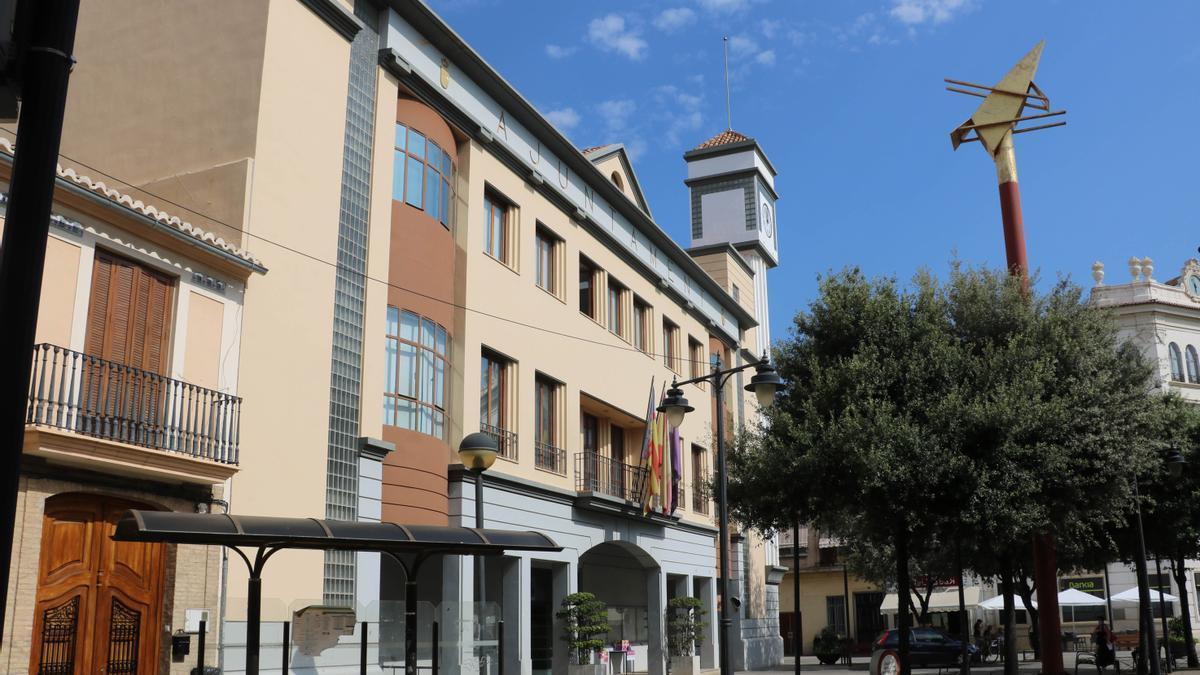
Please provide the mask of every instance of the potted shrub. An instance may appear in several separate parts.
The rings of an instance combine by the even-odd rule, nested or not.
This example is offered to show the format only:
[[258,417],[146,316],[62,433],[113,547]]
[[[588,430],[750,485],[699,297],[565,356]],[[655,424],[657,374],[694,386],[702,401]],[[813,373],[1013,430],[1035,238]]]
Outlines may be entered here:
[[668,648],[670,661],[669,668],[672,675],[700,675],[700,659],[696,652],[696,646],[704,640],[704,632],[708,625],[703,619],[706,613],[699,599],[691,597],[678,597],[670,600],[667,606],[666,615]]
[[1184,626],[1181,618],[1171,618],[1168,624],[1168,634],[1167,638],[1168,646],[1172,658],[1178,658],[1186,656],[1186,641],[1184,633]]
[[569,644],[570,654],[568,675],[606,675],[607,666],[599,662],[595,655],[606,644],[598,637],[609,633],[606,605],[592,594],[585,592],[578,592],[563,598],[561,609],[555,614],[563,623],[563,640]]
[[826,665],[833,665],[842,657],[843,640],[833,627],[827,625],[813,639],[813,651],[821,664]]

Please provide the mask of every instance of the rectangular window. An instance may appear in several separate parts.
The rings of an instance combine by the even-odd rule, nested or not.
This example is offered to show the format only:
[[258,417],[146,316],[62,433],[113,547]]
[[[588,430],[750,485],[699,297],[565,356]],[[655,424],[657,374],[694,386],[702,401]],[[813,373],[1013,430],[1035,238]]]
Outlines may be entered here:
[[625,429],[614,424],[610,424],[610,446],[611,458],[619,462],[625,462],[625,452],[626,448],[625,437]]
[[451,184],[453,173],[453,160],[450,154],[415,130],[398,123],[395,126],[392,199],[396,201],[402,201],[416,208],[425,210],[432,218],[448,228],[450,224]]
[[845,597],[842,595],[826,596],[827,621],[826,625],[832,627],[839,636],[847,636]]
[[595,320],[599,321],[600,317],[597,311],[596,292],[596,279],[598,275],[598,268],[587,258],[580,256],[579,265],[579,306],[580,312]]
[[422,191],[423,164],[420,159],[415,158],[410,155],[407,159],[406,188],[406,197],[405,201],[409,204],[419,209],[423,208]]
[[[440,209],[441,202],[438,192],[441,182],[439,174],[433,166],[427,165],[425,168],[425,191],[424,200],[426,211],[436,220],[441,220]],[[430,148],[436,147],[431,144]]]
[[484,250],[492,257],[506,264],[510,264],[509,251],[510,205],[497,196],[491,193],[485,193],[484,207],[485,215],[484,238]]
[[539,373],[535,377],[535,467],[544,470],[562,475],[566,475],[566,453],[560,441],[561,431],[560,407],[562,384]]
[[731,285],[731,296],[735,302],[740,302],[740,292],[739,288],[735,285]]
[[625,337],[624,316],[624,299],[628,291],[624,286],[610,277],[608,281],[608,327],[611,332],[621,337]]
[[486,348],[481,352],[480,414],[480,430],[496,438],[499,448],[498,457],[515,461],[517,457],[517,436],[510,428],[511,374],[514,364],[504,357]]
[[543,227],[539,227],[536,232],[535,243],[535,268],[536,282],[538,286],[554,295],[559,296],[559,269],[558,257],[560,240]]
[[699,514],[709,514],[709,502],[707,484],[706,452],[704,447],[693,444],[691,448],[691,474],[692,510]]
[[664,364],[673,371],[680,372],[678,360],[679,330],[679,326],[664,317],[663,322],[663,360]]
[[1157,591],[1165,593],[1172,594],[1170,577],[1169,573],[1149,573],[1147,578],[1151,597],[1152,614],[1153,618],[1158,619],[1163,618],[1165,609],[1165,615],[1168,619],[1174,617],[1174,602],[1159,602]]
[[633,303],[633,343],[636,348],[643,352],[649,352],[651,343],[650,308],[645,302],[635,296]]
[[405,180],[406,154],[401,148],[394,151],[392,200],[397,201],[404,201],[405,197],[404,190]]
[[706,370],[706,365],[704,357],[704,348],[701,342],[689,336],[688,344],[689,348],[688,355],[690,368],[689,369],[689,377],[698,377],[704,374]]
[[387,310],[385,354],[384,424],[413,430],[444,439],[446,420],[448,335],[445,328],[431,320],[413,313],[389,306]]
[[413,129],[409,129],[407,150],[409,154],[422,161],[425,156],[425,136]]
[[584,451],[595,454],[598,450],[598,418],[588,413],[581,413],[581,423],[582,445]]

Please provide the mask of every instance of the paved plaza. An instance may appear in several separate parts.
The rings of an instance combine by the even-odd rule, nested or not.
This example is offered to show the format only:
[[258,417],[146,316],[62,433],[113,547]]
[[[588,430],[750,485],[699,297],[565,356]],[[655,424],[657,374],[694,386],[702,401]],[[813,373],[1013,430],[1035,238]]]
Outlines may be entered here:
[[[814,656],[804,656],[801,661],[802,671],[806,675],[854,672],[869,672],[869,657],[855,657],[851,666],[839,665],[821,665]],[[1003,675],[1003,664],[997,663],[981,664],[971,668],[971,675]],[[793,657],[785,657],[785,662],[780,669],[765,671],[738,671],[760,675],[793,675]],[[914,675],[957,675],[958,668],[913,668]],[[1021,661],[1019,668],[1020,675],[1035,675],[1040,673],[1040,661]],[[1132,675],[1136,672],[1131,668],[1129,652],[1121,652],[1120,660],[1123,674]],[[1068,652],[1064,655],[1064,670],[1070,674],[1075,674],[1075,653]],[[1200,669],[1181,668],[1170,671],[1179,675],[1200,673]],[[1094,675],[1094,669],[1090,666],[1081,666],[1080,673],[1087,675]],[[705,675],[716,675],[719,670],[705,671]]]

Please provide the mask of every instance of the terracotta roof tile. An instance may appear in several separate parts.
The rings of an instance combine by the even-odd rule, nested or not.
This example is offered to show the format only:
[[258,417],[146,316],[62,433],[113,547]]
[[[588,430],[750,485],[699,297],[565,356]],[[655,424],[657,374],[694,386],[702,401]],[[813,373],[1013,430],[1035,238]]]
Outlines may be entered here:
[[752,141],[753,139],[739,132],[730,129],[722,132],[697,146],[695,150],[707,149],[730,144],[748,141]]
[[[103,196],[119,205],[143,215],[175,229],[203,243],[221,250],[254,265],[262,267],[261,261],[248,251],[232,244],[217,236],[192,224],[133,197],[108,186],[103,182],[94,180],[85,175],[80,175],[72,168],[64,169],[61,164],[56,166],[57,175],[87,190]],[[11,156],[15,154],[15,148],[9,139],[0,137],[0,151]]]

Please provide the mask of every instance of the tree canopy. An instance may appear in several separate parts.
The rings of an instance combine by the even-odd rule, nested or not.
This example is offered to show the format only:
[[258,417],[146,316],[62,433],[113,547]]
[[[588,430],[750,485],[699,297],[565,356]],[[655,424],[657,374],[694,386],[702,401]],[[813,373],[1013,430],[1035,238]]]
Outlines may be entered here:
[[1080,288],[1062,280],[1043,294],[1028,292],[1005,272],[952,265],[945,283],[923,271],[904,287],[891,278],[870,279],[854,268],[821,279],[819,297],[795,318],[791,335],[776,346],[777,368],[788,384],[761,429],[747,435],[729,457],[729,501],[739,521],[766,531],[786,528],[796,517],[855,545],[899,550],[921,561],[953,541],[959,545],[965,566],[983,574],[1011,576],[1033,533],[1052,533],[1071,556],[1114,549],[1110,533],[1129,513],[1133,475],[1152,469],[1158,428],[1150,392],[1151,366],[1136,348],[1119,342],[1114,315],[1086,304]]

